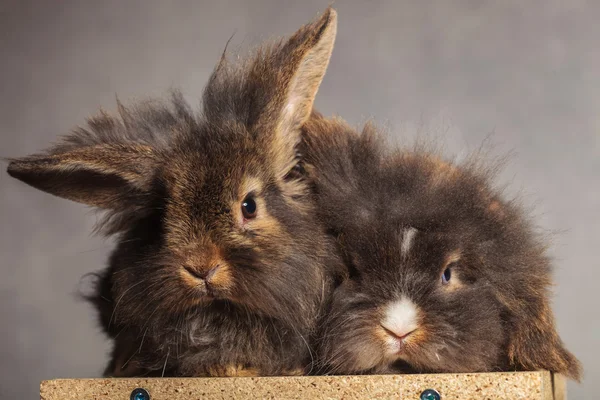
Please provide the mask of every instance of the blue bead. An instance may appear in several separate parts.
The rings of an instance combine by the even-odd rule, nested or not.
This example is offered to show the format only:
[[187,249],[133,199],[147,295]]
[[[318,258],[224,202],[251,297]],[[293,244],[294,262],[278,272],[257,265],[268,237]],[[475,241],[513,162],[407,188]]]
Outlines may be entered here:
[[150,400],[150,396],[148,392],[145,390],[141,388],[137,388],[132,391],[132,392],[130,396],[130,400]]
[[441,398],[440,394],[435,390],[433,389],[427,389],[421,393],[420,398],[422,400],[440,400]]

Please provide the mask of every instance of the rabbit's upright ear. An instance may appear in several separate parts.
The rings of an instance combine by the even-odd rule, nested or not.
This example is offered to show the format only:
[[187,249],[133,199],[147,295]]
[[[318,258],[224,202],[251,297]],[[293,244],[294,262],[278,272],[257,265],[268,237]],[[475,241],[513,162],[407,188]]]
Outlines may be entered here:
[[[117,209],[129,204],[147,193],[156,163],[156,155],[152,147],[146,144],[123,141],[118,141],[118,133],[112,132],[112,140],[95,140],[89,131],[81,130],[66,138],[66,142],[44,153],[11,160],[7,169],[8,174],[38,189],[60,197],[88,205],[106,209]],[[105,126],[111,126],[116,129],[124,127],[115,120],[104,114]],[[111,138],[111,133],[106,133],[105,139]]]
[[262,47],[248,61],[235,65],[229,64],[224,54],[210,78],[203,95],[203,112],[209,124],[219,125],[234,120],[246,126],[258,143],[263,147],[270,157],[278,174],[285,175],[294,165],[296,146],[301,140],[300,128],[310,117],[315,97],[329,63],[335,40],[337,25],[337,13],[329,7],[318,20],[302,27],[286,41]]
[[294,34],[282,48],[279,55],[282,75],[278,83],[279,95],[275,98],[274,111],[279,114],[276,118],[281,132],[289,132],[297,130],[310,116],[315,97],[327,69],[334,45],[337,28],[337,14],[332,8],[328,8],[322,16],[316,21],[303,27]]
[[562,374],[578,381],[581,379],[582,369],[580,363],[573,354],[566,350],[554,326],[554,318],[548,302],[540,299],[539,301],[531,301],[522,312],[517,313],[517,322],[509,333],[508,355],[511,363],[526,370],[547,370]]
[[328,8],[318,20],[301,28],[282,45],[269,59],[270,63],[266,68],[270,73],[263,76],[273,80],[264,83],[263,87],[269,85],[274,86],[266,106],[257,112],[256,125],[256,131],[261,133],[267,142],[266,147],[270,148],[277,168],[284,172],[293,166],[296,147],[301,139],[300,128],[310,117],[317,92],[327,69],[334,45],[337,27],[337,14],[332,8]]

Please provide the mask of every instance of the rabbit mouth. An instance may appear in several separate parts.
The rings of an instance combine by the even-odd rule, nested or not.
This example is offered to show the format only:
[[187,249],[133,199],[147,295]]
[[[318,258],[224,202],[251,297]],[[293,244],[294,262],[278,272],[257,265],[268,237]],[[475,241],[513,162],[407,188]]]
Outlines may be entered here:
[[206,271],[199,271],[188,266],[184,266],[187,283],[191,286],[193,286],[199,296],[207,300],[220,299],[224,299],[230,287],[229,267],[225,265],[217,265]]
[[387,335],[386,339],[386,343],[391,352],[395,355],[399,355],[405,353],[406,341],[417,329],[414,329],[408,332],[397,333],[381,325],[381,327]]

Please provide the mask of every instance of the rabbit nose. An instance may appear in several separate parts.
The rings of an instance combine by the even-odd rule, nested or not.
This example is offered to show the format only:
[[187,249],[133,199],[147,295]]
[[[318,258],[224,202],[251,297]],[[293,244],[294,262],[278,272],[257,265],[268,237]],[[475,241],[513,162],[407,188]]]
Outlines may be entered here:
[[403,340],[418,328],[418,315],[419,311],[417,307],[408,297],[402,296],[401,298],[389,304],[384,311],[384,317],[380,323],[384,330],[391,336],[397,339]]
[[216,265],[206,268],[201,269],[189,267],[190,266],[185,266],[185,269],[192,275],[208,284],[217,271],[221,267],[217,263]]
[[209,283],[210,285],[211,280],[219,269],[220,269],[220,265],[219,264],[212,266],[204,275],[204,279],[208,285]]
[[392,330],[385,327],[387,326],[382,325],[383,329],[391,336],[399,340],[403,340],[416,330],[417,329],[409,330]]

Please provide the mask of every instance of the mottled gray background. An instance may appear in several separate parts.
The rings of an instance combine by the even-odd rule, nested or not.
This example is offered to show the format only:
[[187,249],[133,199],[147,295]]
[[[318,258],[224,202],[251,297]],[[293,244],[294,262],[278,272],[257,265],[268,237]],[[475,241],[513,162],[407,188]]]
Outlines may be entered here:
[[[555,303],[559,330],[569,348],[583,361],[587,378],[583,385],[569,385],[571,399],[592,398],[600,386],[598,288],[598,241],[600,231],[600,2],[555,0],[533,1],[337,1],[339,33],[330,68],[318,95],[317,106],[327,114],[336,113],[357,124],[372,116],[405,140],[417,131],[431,131],[446,138],[449,152],[475,148],[491,133],[499,153],[514,149],[517,154],[502,177],[531,204],[535,204],[541,226],[559,232],[552,250],[557,266]],[[116,93],[126,101],[136,96],[163,95],[170,87],[182,87],[189,98],[196,100],[227,39],[236,31],[231,49],[242,50],[274,35],[287,35],[325,9],[329,0],[299,1],[42,1],[4,0],[0,2],[0,156],[24,155],[42,148],[101,106],[114,110]],[[39,380],[60,377],[95,377],[102,371],[109,346],[97,328],[90,307],[74,297],[82,274],[101,268],[111,247],[110,242],[90,235],[96,217],[83,207],[34,190],[7,176],[3,166],[0,177],[0,399],[36,398]]]

